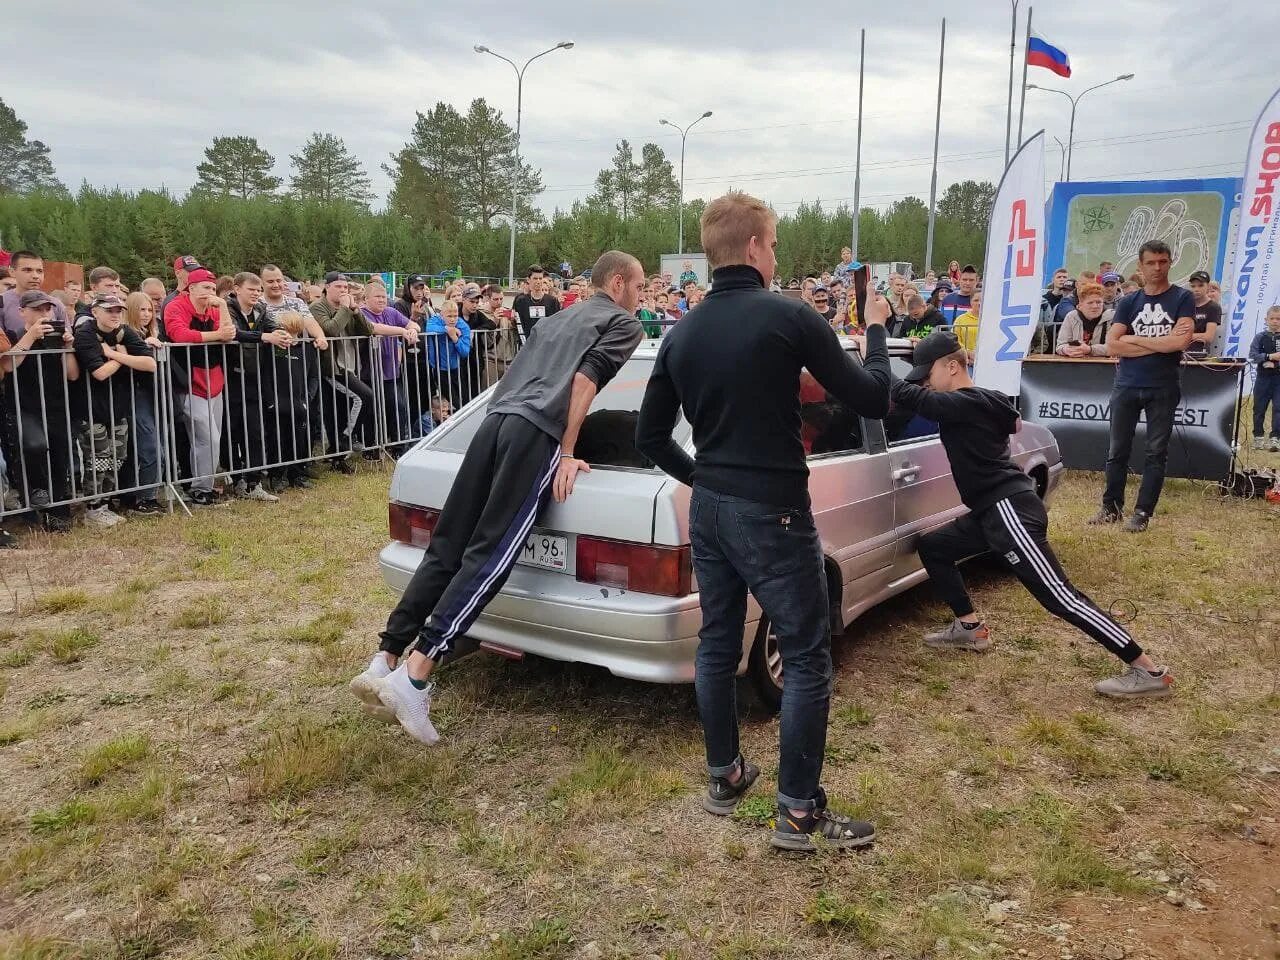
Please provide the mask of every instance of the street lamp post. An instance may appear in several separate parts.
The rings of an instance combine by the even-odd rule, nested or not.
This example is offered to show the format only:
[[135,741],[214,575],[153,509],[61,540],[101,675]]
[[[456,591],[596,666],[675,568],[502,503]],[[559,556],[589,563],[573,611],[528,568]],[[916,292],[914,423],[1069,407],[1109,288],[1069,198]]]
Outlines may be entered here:
[[683,254],[683,201],[685,178],[685,149],[688,132],[700,121],[712,116],[712,111],[708,110],[683,129],[666,119],[660,119],[660,125],[667,125],[680,132],[682,140],[681,145],[680,176],[678,215],[678,254]]
[[1065,180],[1065,166],[1067,147],[1060,138],[1055,135],[1053,138],[1060,148],[1060,173],[1059,180]]
[[1068,99],[1072,104],[1066,160],[1066,179],[1069,183],[1071,176],[1071,170],[1074,134],[1074,123],[1078,104],[1088,93],[1111,84],[1132,79],[1135,74],[1129,73],[1086,89],[1074,97],[1065,91],[1054,88],[1047,88],[1032,84],[1027,84],[1027,89],[1038,90],[1060,94]]
[[562,41],[553,47],[543,51],[527,60],[523,66],[517,66],[515,62],[483,45],[474,45],[475,52],[494,56],[512,66],[517,76],[517,111],[515,133],[515,153],[512,177],[512,200],[510,229],[508,274],[509,284],[514,285],[514,262],[520,171],[520,149],[522,98],[522,87],[524,72],[534,60],[560,49],[570,50],[575,44],[571,41]]

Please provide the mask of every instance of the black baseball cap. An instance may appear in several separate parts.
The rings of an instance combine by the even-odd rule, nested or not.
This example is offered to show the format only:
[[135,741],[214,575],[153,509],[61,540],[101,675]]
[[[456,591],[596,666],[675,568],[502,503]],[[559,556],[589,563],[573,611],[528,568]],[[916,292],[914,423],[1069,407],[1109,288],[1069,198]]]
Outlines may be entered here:
[[917,383],[926,380],[934,363],[938,360],[960,350],[962,345],[954,333],[947,331],[935,331],[915,344],[913,355],[913,368],[905,378],[908,382]]
[[345,274],[338,271],[329,271],[324,275],[323,282],[326,285],[335,282],[348,280]]
[[415,274],[409,277],[407,281],[407,286],[411,288],[418,285],[427,285],[428,279],[425,275]]
[[1212,279],[1208,272],[1202,271],[1196,271],[1191,274],[1189,278],[1189,282],[1199,281],[1207,284],[1211,282]]

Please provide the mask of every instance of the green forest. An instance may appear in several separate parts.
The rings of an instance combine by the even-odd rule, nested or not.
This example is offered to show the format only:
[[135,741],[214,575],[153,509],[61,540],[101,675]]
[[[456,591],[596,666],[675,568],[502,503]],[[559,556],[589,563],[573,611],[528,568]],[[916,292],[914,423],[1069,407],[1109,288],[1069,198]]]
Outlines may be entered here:
[[[48,259],[115,267],[131,286],[150,275],[166,277],[174,255],[190,253],[221,274],[274,262],[292,277],[315,279],[330,269],[435,273],[460,267],[467,276],[503,277],[507,263],[516,137],[499,112],[477,98],[463,114],[445,102],[418,116],[404,145],[382,166],[393,184],[382,209],[375,209],[368,175],[337,135],[317,132],[290,157],[292,177],[274,176],[276,160],[248,135],[215,137],[196,169],[196,184],[182,197],[163,190],[124,191],[84,185],[72,193],[59,182],[47,147],[26,137],[26,125],[0,100],[0,154],[16,159],[0,182],[0,240],[6,249],[32,248]],[[547,216],[535,202],[543,190],[540,172],[521,161],[521,200],[518,210],[517,265],[571,263],[577,271],[587,269],[603,249],[618,248],[636,254],[650,271],[677,245],[678,184],[662,147],[648,142],[636,150],[624,139],[596,178],[594,192]],[[780,217],[777,273],[784,281],[833,267],[851,234],[851,210],[842,205],[828,210],[816,201]],[[950,185],[938,202],[933,267],[945,266],[949,260],[981,263],[993,186],[990,182],[964,181]],[[908,195],[883,210],[864,208],[859,217],[859,258],[868,261],[906,260],[923,273],[928,203]],[[703,201],[694,199],[682,208],[686,249],[696,252]]]

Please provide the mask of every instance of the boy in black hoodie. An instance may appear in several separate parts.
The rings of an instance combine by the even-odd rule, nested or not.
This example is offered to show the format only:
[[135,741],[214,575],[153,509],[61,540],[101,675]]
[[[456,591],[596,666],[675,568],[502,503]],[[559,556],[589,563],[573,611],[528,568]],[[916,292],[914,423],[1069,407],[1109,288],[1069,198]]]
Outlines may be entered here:
[[1123,628],[1070,583],[1047,541],[1047,514],[1031,480],[1010,458],[1009,436],[1020,429],[1019,415],[1011,400],[1000,392],[977,387],[968,374],[966,352],[952,332],[940,331],[929,335],[914,347],[914,367],[907,380],[893,383],[892,401],[937,422],[961,499],[971,513],[920,538],[917,550],[935,588],[957,617],[949,627],[925,637],[926,645],[940,649],[985,651],[991,644],[990,631],[975,610],[956,565],[962,560],[989,551],[1000,556],[1046,610],[1082,630],[1128,665],[1127,672],[1096,684],[1097,693],[1120,698],[1157,697],[1172,694],[1172,674],[1157,665]]

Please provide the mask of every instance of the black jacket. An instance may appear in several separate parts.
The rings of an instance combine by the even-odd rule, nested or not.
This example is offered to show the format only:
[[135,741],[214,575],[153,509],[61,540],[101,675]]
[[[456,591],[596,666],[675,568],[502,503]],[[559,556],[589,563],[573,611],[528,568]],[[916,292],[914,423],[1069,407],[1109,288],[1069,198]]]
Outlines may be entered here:
[[227,298],[228,311],[236,326],[235,347],[228,349],[228,378],[233,381],[243,377],[248,381],[247,394],[256,395],[255,383],[265,368],[271,365],[270,346],[262,347],[262,335],[277,330],[278,325],[267,312],[265,304],[260,301],[247,315],[242,309],[237,298],[233,294]]
[[[667,473],[683,483],[758,502],[803,509],[809,506],[806,454],[802,439],[800,376],[804,368],[836,399],[864,417],[881,418],[887,413],[891,377],[884,327],[869,328],[865,363],[861,367],[843,349],[830,325],[809,305],[765,289],[761,275],[752,267],[740,265],[716,268],[708,297],[683,317],[664,338],[647,388],[637,427],[637,447]],[[674,442],[671,435],[681,408],[692,427],[696,461]]]
[[1019,415],[1011,400],[999,391],[975,387],[940,393],[908,382],[894,381],[892,395],[895,404],[917,412],[939,424],[940,437],[951,464],[953,478],[963,503],[973,512],[981,511],[1016,493],[1034,491],[1034,483],[1010,458],[1009,436],[1017,429]]

